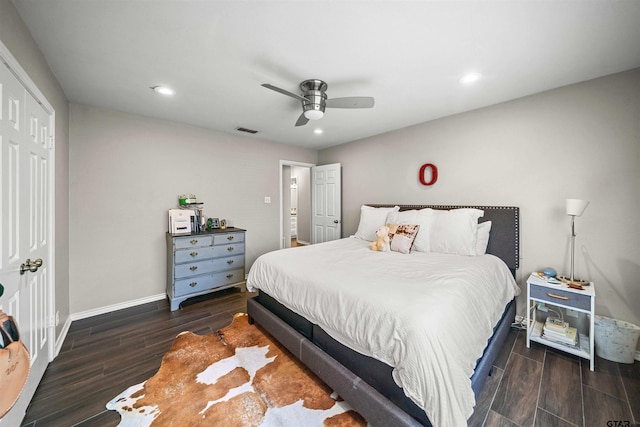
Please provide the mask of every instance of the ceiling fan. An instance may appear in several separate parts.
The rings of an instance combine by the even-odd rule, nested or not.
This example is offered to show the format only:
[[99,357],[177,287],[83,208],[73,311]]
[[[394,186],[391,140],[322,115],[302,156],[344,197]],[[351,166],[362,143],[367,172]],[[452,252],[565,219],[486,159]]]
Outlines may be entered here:
[[300,83],[301,95],[295,94],[267,83],[261,85],[264,87],[296,99],[302,102],[303,111],[294,126],[302,126],[307,124],[309,120],[317,120],[323,117],[325,108],[372,108],[374,105],[374,97],[354,97],[328,98],[325,92],[328,86],[324,81],[316,79],[309,79]]

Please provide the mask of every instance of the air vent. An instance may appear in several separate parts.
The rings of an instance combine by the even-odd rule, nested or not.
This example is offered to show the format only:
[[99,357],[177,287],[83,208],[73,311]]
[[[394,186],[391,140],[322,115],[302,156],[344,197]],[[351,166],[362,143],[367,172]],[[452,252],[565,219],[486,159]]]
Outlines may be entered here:
[[258,133],[258,131],[242,127],[239,127],[235,129],[238,131],[243,132],[254,134]]

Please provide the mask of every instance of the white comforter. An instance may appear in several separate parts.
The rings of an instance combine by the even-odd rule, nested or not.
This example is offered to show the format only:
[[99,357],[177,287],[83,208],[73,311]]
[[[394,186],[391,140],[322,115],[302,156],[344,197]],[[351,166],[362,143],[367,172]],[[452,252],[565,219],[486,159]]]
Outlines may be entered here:
[[489,255],[472,257],[418,252],[403,254],[396,252],[375,252],[368,248],[369,242],[352,237],[326,243],[271,252],[259,257],[250,270],[247,283],[249,290],[262,289],[287,307],[320,326],[336,340],[363,354],[371,356],[392,366],[394,380],[417,405],[423,408],[434,426],[466,426],[466,420],[472,414],[475,401],[470,379],[477,359],[481,356],[489,338],[507,303],[520,291],[506,265],[499,258]]

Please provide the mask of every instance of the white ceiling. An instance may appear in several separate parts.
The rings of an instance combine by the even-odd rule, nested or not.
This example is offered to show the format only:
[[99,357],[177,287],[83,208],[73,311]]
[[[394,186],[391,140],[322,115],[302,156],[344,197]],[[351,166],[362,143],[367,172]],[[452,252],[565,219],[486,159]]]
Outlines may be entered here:
[[[53,70],[69,101],[181,122],[241,135],[319,149],[597,77],[640,67],[640,0],[388,1],[268,0],[254,1],[178,0],[12,0]],[[266,82],[299,94],[298,83],[314,77],[328,82],[328,97],[373,96],[376,101],[374,109],[328,109],[324,117],[303,127],[293,127],[302,109],[299,101],[259,86]],[[461,86],[456,80],[469,71],[482,72],[483,78],[472,86]],[[178,92],[171,98],[156,94],[149,87],[166,84]],[[254,136],[235,131],[238,126],[260,131]],[[313,134],[315,128],[323,128],[323,135]]]

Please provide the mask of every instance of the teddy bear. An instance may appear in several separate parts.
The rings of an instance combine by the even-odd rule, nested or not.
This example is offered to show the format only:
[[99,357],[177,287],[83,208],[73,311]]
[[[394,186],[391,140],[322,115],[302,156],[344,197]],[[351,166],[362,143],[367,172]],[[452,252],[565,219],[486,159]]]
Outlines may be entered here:
[[394,224],[388,224],[378,228],[376,231],[377,240],[370,243],[370,249],[376,251],[390,251],[390,240],[392,235],[397,231],[398,225]]

